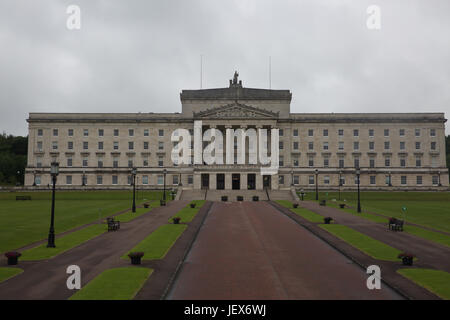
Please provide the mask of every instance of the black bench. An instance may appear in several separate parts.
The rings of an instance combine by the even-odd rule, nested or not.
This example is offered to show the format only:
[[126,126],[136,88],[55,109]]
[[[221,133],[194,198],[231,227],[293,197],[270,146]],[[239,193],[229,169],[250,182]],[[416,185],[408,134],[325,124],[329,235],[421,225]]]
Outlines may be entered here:
[[115,221],[114,218],[107,218],[108,231],[116,231],[120,229],[120,221]]
[[16,201],[19,200],[31,200],[31,196],[16,196]]
[[389,229],[395,231],[403,231],[404,220],[400,220],[393,218],[395,219],[390,219],[389,225]]
[[319,206],[326,206],[326,200],[321,200],[319,204],[321,205]]

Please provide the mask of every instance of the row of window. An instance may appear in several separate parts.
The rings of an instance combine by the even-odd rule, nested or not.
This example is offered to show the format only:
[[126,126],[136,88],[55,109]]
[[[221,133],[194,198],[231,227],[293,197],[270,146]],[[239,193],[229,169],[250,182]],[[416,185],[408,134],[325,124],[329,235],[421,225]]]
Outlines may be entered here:
[[[371,175],[373,176],[369,176],[369,185],[377,185],[377,176]],[[440,180],[439,176],[432,176],[432,185],[440,185]],[[308,184],[313,185],[316,183],[314,174],[313,175],[308,176]],[[300,180],[298,175],[293,175],[293,185],[300,185]],[[400,176],[400,185],[407,185],[407,176]],[[423,185],[423,176],[416,176],[416,185]],[[330,184],[330,176],[326,175],[323,178],[323,184],[328,185]],[[392,185],[392,180],[390,176],[385,176],[385,185]],[[284,184],[285,179],[283,175],[279,175],[279,184]],[[343,186],[345,185],[345,177],[341,177],[340,185]],[[358,184],[358,178],[356,175],[354,178],[354,184]]]
[[[389,141],[384,141],[384,150],[391,150],[391,145]],[[356,140],[353,144],[353,150],[360,150],[360,143]],[[368,146],[370,150],[375,150],[375,141],[369,141]],[[401,141],[399,145],[399,150],[406,150],[406,142]],[[434,141],[430,143],[430,150],[436,150],[438,145]],[[299,142],[294,140],[293,145],[293,150],[299,150]],[[344,142],[339,140],[338,145],[338,150],[344,150]],[[421,150],[422,145],[421,142],[415,142],[415,150]],[[308,142],[308,150],[314,150],[314,142]],[[323,150],[329,150],[329,142],[323,142]],[[279,149],[284,149],[284,142],[279,140]]]
[[[103,129],[97,129],[97,132],[99,137],[103,137],[105,134],[105,130]],[[133,136],[135,135],[135,129],[128,129],[128,136],[132,137]],[[52,129],[52,135],[56,137],[57,136],[59,136],[59,129]],[[67,129],[67,136],[74,136],[74,129]],[[121,130],[117,129],[113,129],[113,136],[119,136]],[[164,129],[158,129],[158,136],[163,138],[164,134]],[[150,132],[148,128],[143,130],[143,135],[145,136],[149,136]],[[43,130],[45,129],[37,129],[37,135],[39,136],[43,136]],[[89,136],[89,129],[83,129],[83,136]]]
[[[391,133],[391,129],[384,129],[382,134],[386,137],[389,137]],[[414,135],[417,137],[421,136],[422,129],[416,128],[414,131]],[[375,129],[368,129],[368,137],[375,137]],[[432,128],[428,130],[431,137],[436,137],[436,129]],[[328,137],[330,133],[328,129],[322,129],[322,136]],[[360,136],[360,129],[353,129],[353,136],[356,137]],[[398,129],[399,136],[406,136],[406,129]],[[294,137],[299,137],[299,129],[293,129],[292,131]],[[308,136],[313,138],[315,129],[308,129]],[[338,136],[344,136],[344,129],[338,129],[337,132]],[[280,128],[279,132],[279,136],[284,136],[284,130]]]
[[[37,150],[40,152],[44,151],[43,150],[43,142],[38,140],[37,145]],[[100,140],[97,144],[97,150],[104,150],[104,142]],[[135,145],[134,141],[129,141],[128,144],[128,150],[133,150],[135,149]],[[74,145],[73,141],[68,141],[67,144],[67,148],[68,150],[72,150],[74,149]],[[52,141],[52,150],[58,150],[58,141]],[[117,141],[113,141],[113,150],[119,150],[119,142]],[[84,150],[88,150],[89,148],[89,142],[85,141],[83,143],[82,141],[83,149]],[[144,140],[143,145],[143,149],[148,151],[149,147],[149,142]],[[160,141],[158,143],[158,150],[164,150],[164,142]]]

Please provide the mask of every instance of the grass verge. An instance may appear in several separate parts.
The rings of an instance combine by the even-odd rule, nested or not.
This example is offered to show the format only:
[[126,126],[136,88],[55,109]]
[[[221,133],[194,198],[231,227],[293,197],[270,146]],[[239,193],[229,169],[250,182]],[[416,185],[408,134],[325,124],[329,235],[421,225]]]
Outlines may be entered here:
[[190,208],[190,203],[179,211],[172,217],[167,221],[172,222],[173,217],[177,217],[181,218],[181,222],[183,222],[187,223],[192,221],[193,219],[205,202],[205,200],[195,200],[191,202],[196,204],[195,208]]
[[415,268],[401,269],[397,270],[398,273],[430,291],[443,299],[450,300],[450,273],[444,271],[428,269]]
[[400,261],[397,257],[400,251],[377,240],[370,237],[343,225],[331,224],[327,225],[323,224],[325,225],[320,225],[321,228],[332,234],[351,245],[357,249],[374,258],[379,260],[392,261]]
[[309,210],[303,208],[297,207],[299,208],[293,208],[293,203],[287,200],[276,200],[276,202],[283,206],[287,208],[296,214],[311,222],[315,222],[322,223],[324,222],[324,218],[323,216]]
[[68,234],[55,240],[56,248],[47,248],[47,242],[37,247],[26,250],[22,252],[22,257],[19,258],[22,260],[28,261],[31,260],[38,260],[49,259],[53,257],[71,249],[89,240],[102,234],[107,231],[107,226],[104,224],[95,224],[74,232]]
[[23,269],[17,268],[7,267],[4,267],[0,268],[0,283],[17,275],[23,272]]
[[160,206],[159,202],[155,201],[154,201],[150,203],[149,208],[136,208],[136,212],[134,214],[131,210],[121,214],[114,217],[115,220],[122,222],[128,222],[152,210],[152,209]]
[[121,268],[107,269],[68,299],[72,300],[130,300],[134,298],[145,282],[153,272],[153,269],[138,267],[125,267]]
[[152,233],[148,236],[135,247],[120,258],[129,259],[128,254],[131,252],[144,252],[143,260],[147,260],[162,259],[170,249],[179,237],[184,231],[187,227],[187,225],[181,224],[170,224],[166,225],[163,225],[157,229]]

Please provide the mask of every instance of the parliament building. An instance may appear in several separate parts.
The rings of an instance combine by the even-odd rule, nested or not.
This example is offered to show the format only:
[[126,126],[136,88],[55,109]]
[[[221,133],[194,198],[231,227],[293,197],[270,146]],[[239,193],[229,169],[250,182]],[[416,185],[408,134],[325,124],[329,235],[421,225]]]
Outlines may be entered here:
[[[229,190],[236,189],[274,190],[293,189],[314,189],[317,185],[321,190],[355,189],[357,185],[356,168],[360,169],[360,188],[367,190],[427,190],[448,188],[448,170],[446,166],[445,135],[445,118],[443,113],[290,113],[292,93],[288,90],[255,89],[243,87],[236,72],[228,87],[211,89],[181,90],[181,113],[30,113],[28,118],[29,130],[28,158],[24,185],[31,188],[46,188],[51,184],[50,165],[52,161],[58,162],[60,167],[57,188],[78,189],[127,189],[132,182],[131,169],[137,168],[136,185],[142,189],[158,189],[163,187],[164,179],[168,188]],[[194,130],[194,121],[201,121],[203,131],[213,127],[225,133],[227,129],[249,128],[262,129],[279,129],[279,168],[276,174],[262,175],[259,164],[175,164],[171,159],[172,148],[171,133],[177,129]]]

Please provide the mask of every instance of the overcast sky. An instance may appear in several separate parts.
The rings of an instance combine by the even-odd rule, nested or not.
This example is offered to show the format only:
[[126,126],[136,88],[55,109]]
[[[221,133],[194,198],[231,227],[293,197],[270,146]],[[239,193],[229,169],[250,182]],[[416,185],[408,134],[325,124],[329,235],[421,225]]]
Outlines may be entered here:
[[[269,88],[269,55],[272,63],[272,89],[290,89],[293,95],[290,112],[444,112],[450,117],[450,0],[444,0],[228,0],[69,0],[0,0],[0,131],[20,135],[27,135],[27,112],[179,112],[181,108],[179,97],[181,89],[200,89],[200,55],[203,55],[203,88],[227,87],[235,69],[239,71],[244,87]],[[81,30],[69,30],[66,26],[68,5],[77,4],[81,10]],[[381,30],[369,30],[366,25],[368,6],[375,4],[381,8]]]

